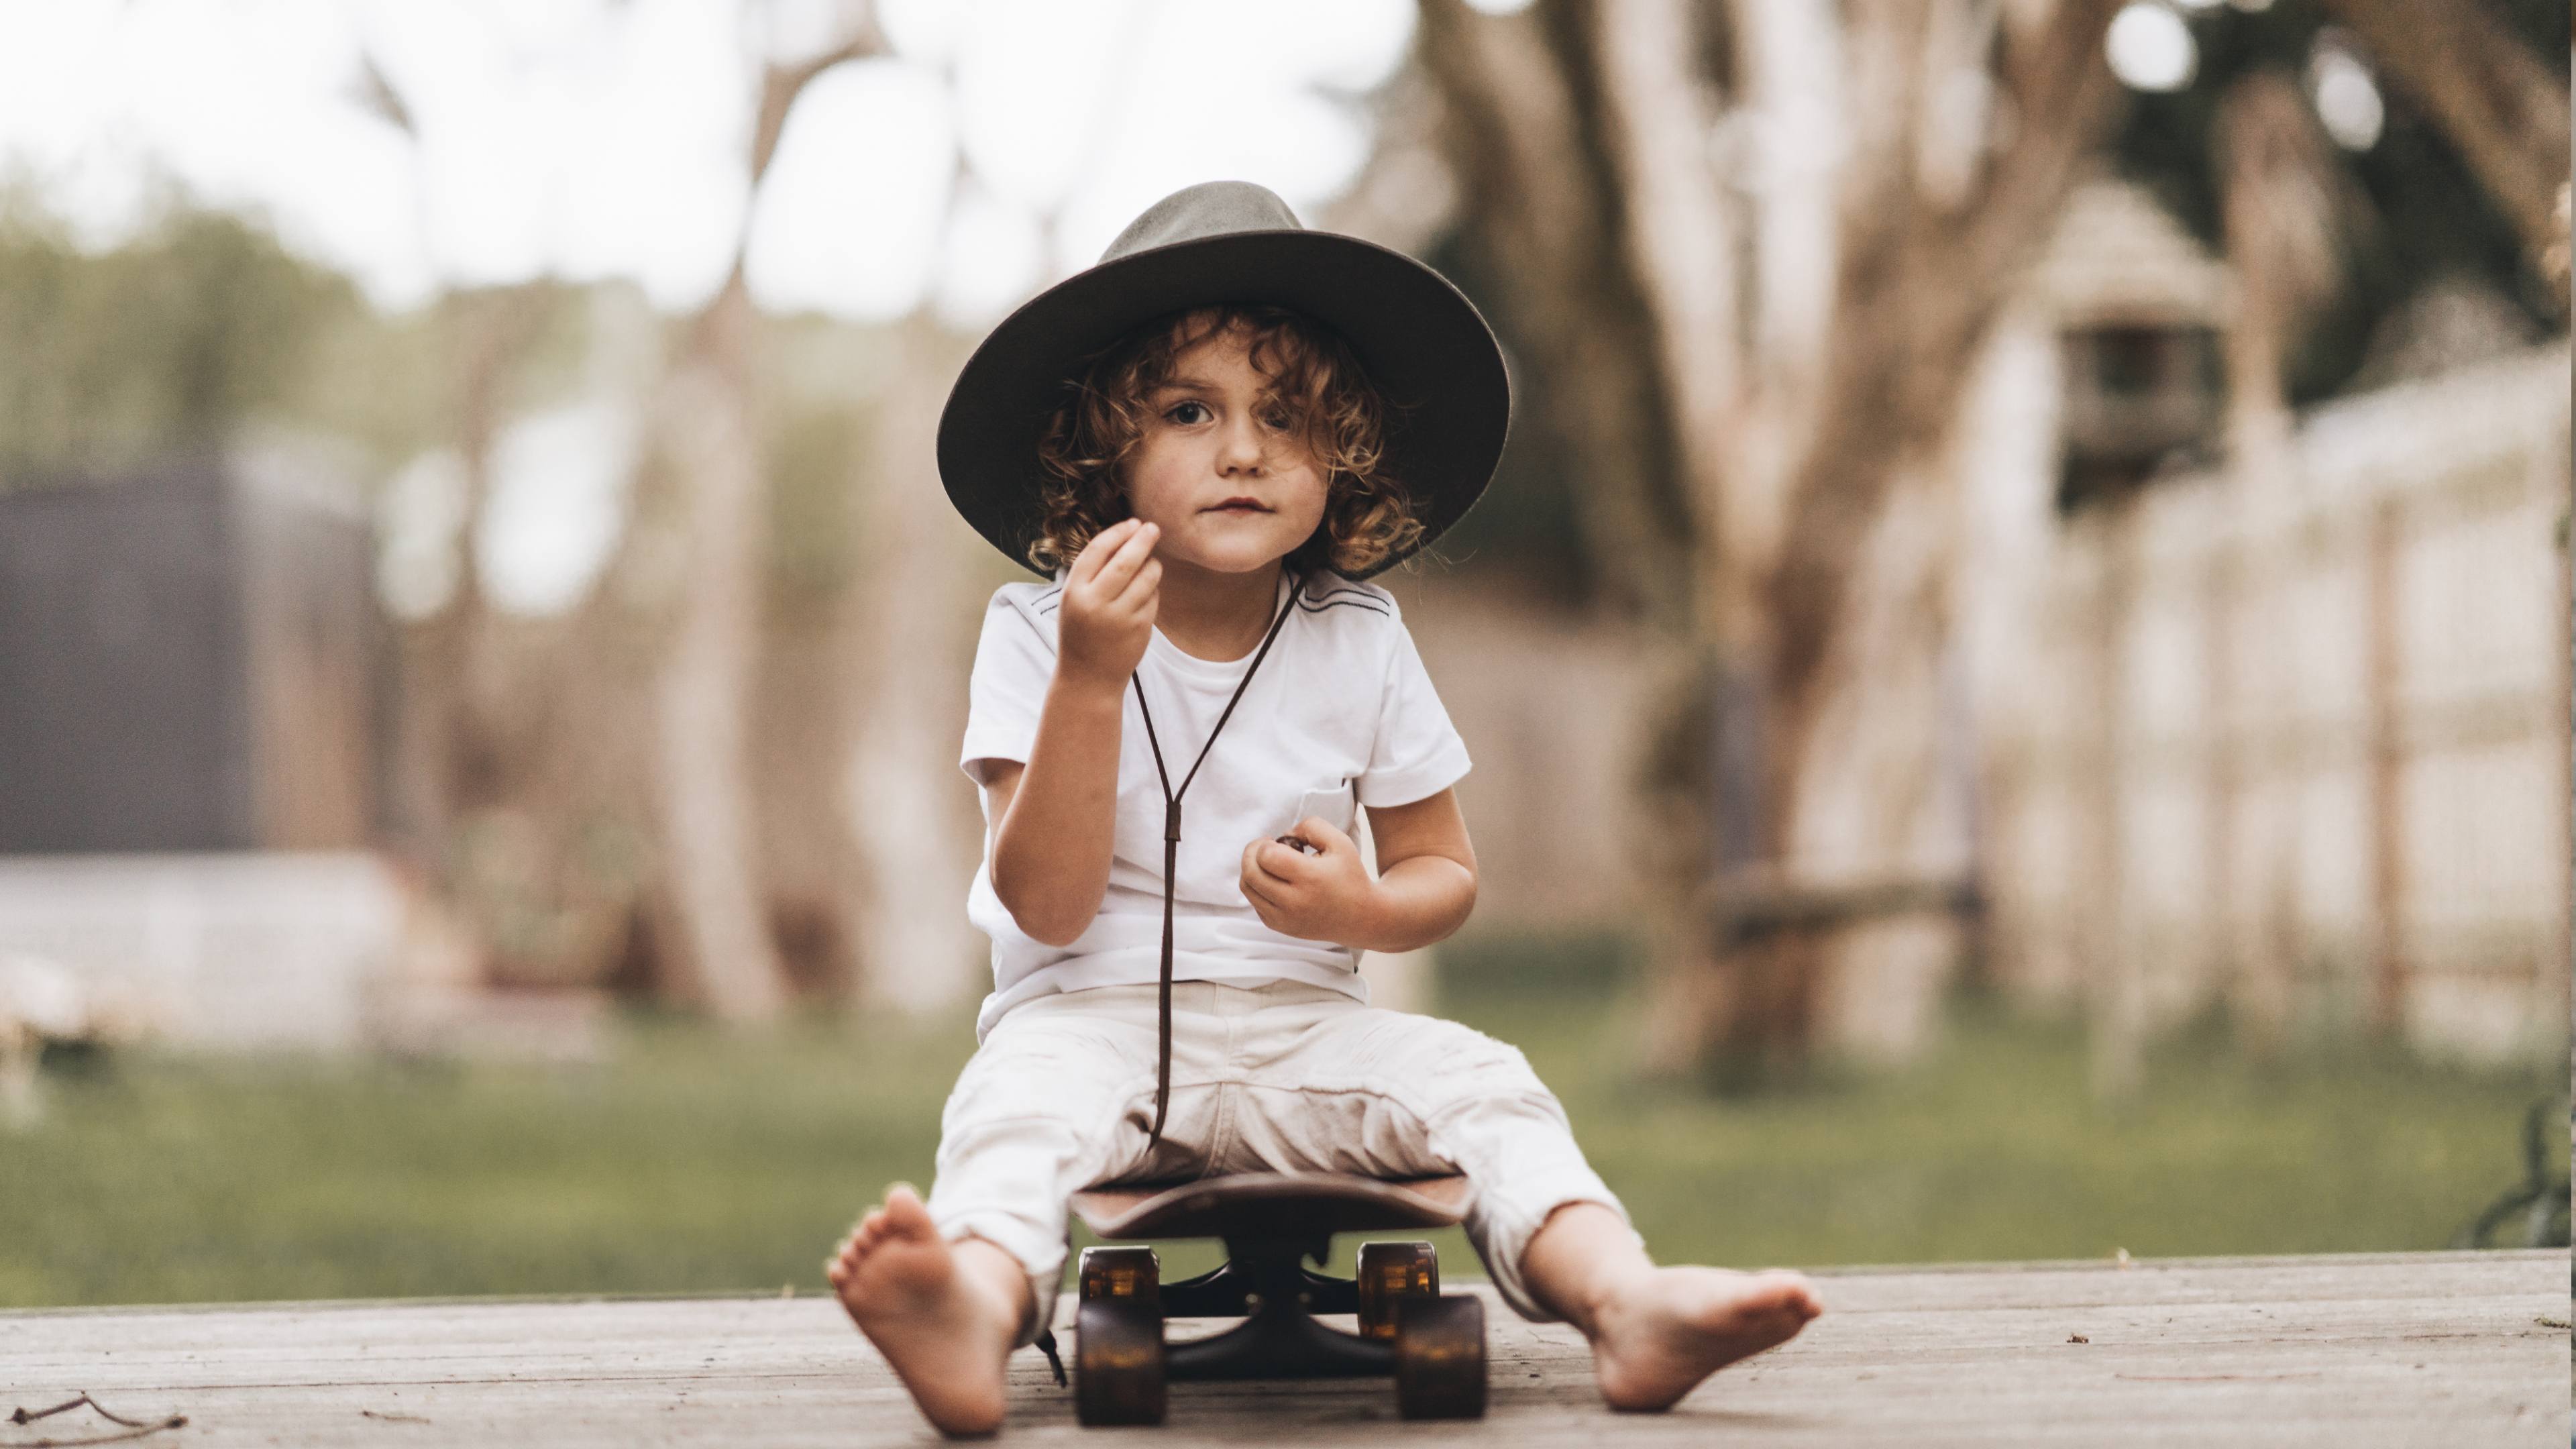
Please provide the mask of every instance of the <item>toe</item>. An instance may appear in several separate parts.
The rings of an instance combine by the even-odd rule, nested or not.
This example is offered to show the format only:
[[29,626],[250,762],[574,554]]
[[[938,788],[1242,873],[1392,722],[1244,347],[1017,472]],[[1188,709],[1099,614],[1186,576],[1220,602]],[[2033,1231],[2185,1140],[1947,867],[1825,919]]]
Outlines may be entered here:
[[891,1234],[914,1239],[935,1235],[935,1230],[925,1206],[909,1184],[899,1183],[890,1189],[883,1210],[883,1229]]
[[1792,1272],[1781,1272],[1776,1275],[1774,1301],[1808,1319],[1818,1316],[1823,1310],[1822,1302],[1811,1282],[1802,1275]]

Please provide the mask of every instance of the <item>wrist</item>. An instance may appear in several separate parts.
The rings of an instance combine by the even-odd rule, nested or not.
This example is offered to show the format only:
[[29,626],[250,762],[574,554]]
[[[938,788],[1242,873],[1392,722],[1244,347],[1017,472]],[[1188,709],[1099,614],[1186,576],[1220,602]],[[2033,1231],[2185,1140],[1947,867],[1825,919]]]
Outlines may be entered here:
[[1105,705],[1114,710],[1121,707],[1121,698],[1127,686],[1127,676],[1103,673],[1085,667],[1070,659],[1060,660],[1050,685],[1050,694],[1076,706],[1096,707]]

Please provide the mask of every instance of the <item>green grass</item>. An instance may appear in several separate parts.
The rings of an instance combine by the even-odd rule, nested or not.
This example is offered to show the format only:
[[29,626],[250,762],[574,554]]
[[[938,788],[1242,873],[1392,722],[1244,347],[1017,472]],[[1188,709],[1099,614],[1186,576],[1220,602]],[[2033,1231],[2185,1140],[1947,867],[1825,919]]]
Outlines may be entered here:
[[[940,1103],[972,1040],[963,1023],[927,1030],[808,1023],[752,1041],[639,1018],[621,1031],[613,1059],[593,1067],[226,1061],[138,1053],[50,1077],[46,1117],[32,1129],[0,1134],[0,1306],[493,1293],[820,1289],[820,1258],[858,1210],[894,1178],[928,1184]],[[2558,1089],[2554,1073],[2452,1070],[2377,1051],[2308,1052],[2256,1065],[2206,1031],[2161,1050],[2143,1099],[2114,1111],[2088,1099],[2080,1034],[1966,1009],[1942,1053],[1902,1073],[1821,1072],[1800,1087],[1732,1098],[1633,1077],[1634,1010],[1525,984],[1452,1003],[1461,1019],[1519,1043],[1563,1098],[1587,1149],[1663,1260],[1807,1265],[1876,1262],[2434,1248],[2521,1174],[2516,1131],[2526,1105]],[[1453,1271],[1473,1264],[1453,1235],[1442,1242]],[[1210,1256],[1196,1244],[1169,1265],[1186,1272]]]

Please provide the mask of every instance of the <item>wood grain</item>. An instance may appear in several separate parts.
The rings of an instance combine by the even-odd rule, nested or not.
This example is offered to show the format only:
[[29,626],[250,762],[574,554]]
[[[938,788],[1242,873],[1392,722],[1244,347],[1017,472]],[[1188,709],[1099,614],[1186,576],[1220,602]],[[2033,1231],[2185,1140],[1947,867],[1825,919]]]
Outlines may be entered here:
[[[1829,1312],[1795,1343],[1719,1375],[1667,1415],[1614,1417],[1598,1405],[1582,1340],[1565,1325],[1530,1326],[1490,1303],[1492,1410],[1481,1424],[1403,1425],[1408,1442],[1586,1446],[1724,1441],[1731,1445],[2556,1445],[2567,1427],[2569,1256],[2563,1251],[1978,1266],[1820,1273]],[[187,1414],[189,1426],[139,1443],[325,1445],[923,1444],[937,1442],[885,1367],[827,1298],[416,1301],[37,1311],[0,1315],[0,1406],[43,1407],[87,1390],[129,1418]],[[1162,1430],[1082,1431],[1036,1353],[1015,1358],[1010,1438],[1043,1442],[1197,1444],[1396,1433],[1391,1390],[1376,1381],[1175,1386]],[[0,1423],[0,1447],[106,1428],[81,1410],[22,1429]]]

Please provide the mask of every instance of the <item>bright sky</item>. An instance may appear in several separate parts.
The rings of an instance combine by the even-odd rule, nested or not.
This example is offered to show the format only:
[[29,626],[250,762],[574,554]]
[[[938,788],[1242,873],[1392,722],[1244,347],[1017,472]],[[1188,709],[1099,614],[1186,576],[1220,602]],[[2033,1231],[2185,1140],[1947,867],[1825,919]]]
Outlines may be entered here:
[[[1370,139],[1358,96],[1394,71],[1412,38],[1412,0],[886,0],[877,9],[894,54],[840,67],[817,80],[792,116],[762,195],[749,196],[746,155],[758,59],[824,49],[854,6],[829,0],[0,0],[0,169],[21,175],[89,240],[110,244],[147,213],[155,174],[174,177],[204,201],[266,213],[289,246],[349,271],[384,305],[410,306],[450,283],[630,277],[671,309],[701,302],[720,280],[747,223],[750,279],[763,304],[881,320],[928,302],[962,326],[986,323],[1047,280],[1088,263],[1133,213],[1178,186],[1223,176],[1261,181],[1309,213],[1355,177]],[[409,136],[360,100],[366,58],[391,81],[415,124]]]

